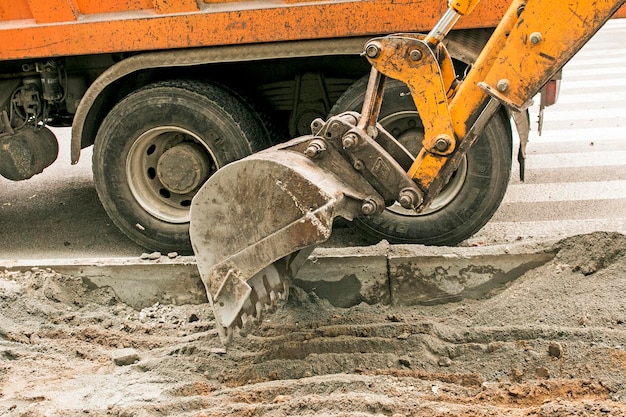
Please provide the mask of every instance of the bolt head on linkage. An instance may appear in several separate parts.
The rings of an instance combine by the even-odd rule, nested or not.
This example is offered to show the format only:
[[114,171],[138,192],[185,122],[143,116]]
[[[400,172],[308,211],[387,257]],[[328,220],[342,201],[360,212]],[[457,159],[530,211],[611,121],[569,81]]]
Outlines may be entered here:
[[408,209],[416,209],[420,205],[422,201],[422,197],[414,190],[410,188],[405,188],[400,191],[398,198],[398,202],[403,208]]
[[315,159],[319,157],[327,149],[324,141],[317,139],[315,139],[310,142],[308,146],[304,152],[305,156],[311,159]]
[[371,198],[367,198],[367,199],[363,201],[361,208],[362,213],[367,216],[372,215],[376,213],[378,209],[378,205],[375,200]]
[[358,138],[354,133],[350,133],[348,134],[342,138],[342,144],[344,148],[345,150],[354,146],[358,143]]

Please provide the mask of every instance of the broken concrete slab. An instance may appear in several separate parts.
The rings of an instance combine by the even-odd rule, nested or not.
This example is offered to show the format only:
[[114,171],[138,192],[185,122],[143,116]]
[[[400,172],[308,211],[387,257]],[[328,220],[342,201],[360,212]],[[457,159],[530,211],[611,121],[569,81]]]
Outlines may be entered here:
[[294,279],[293,283],[308,292],[313,292],[319,297],[327,300],[333,305],[339,307],[350,307],[363,302],[370,304],[381,303],[390,304],[389,279],[387,272],[387,248],[377,246],[374,250],[370,249],[366,251],[354,249],[350,251],[323,248],[317,249],[299,271]]
[[456,301],[467,298],[474,299],[486,298],[512,281],[523,275],[526,271],[544,264],[554,257],[555,253],[545,249],[537,251],[537,249],[529,250],[519,246],[482,247],[478,248],[448,247],[405,246],[399,245],[391,248],[388,257],[390,284],[390,296],[393,305],[402,306],[419,305],[430,305]]
[[115,350],[111,353],[111,357],[116,366],[124,366],[131,365],[139,361],[140,358],[138,352],[133,348],[123,348]]
[[132,307],[138,309],[150,306],[158,302],[165,304],[196,304],[208,302],[204,286],[201,280],[193,257],[180,257],[173,259],[163,256],[156,260],[144,260],[137,258],[81,259],[63,259],[8,261],[0,261],[0,268],[11,270],[20,270],[24,271],[37,267],[42,269],[49,268],[59,273],[71,275],[82,278],[88,287],[94,289],[107,286],[112,288],[120,300]]
[[[419,245],[391,245],[384,242],[374,246],[342,248],[317,248],[294,279],[294,284],[314,293],[338,307],[349,307],[363,302],[371,304],[379,303],[397,305],[431,304],[454,301],[466,298],[480,298],[520,276],[525,272],[550,260],[554,255],[548,243],[477,247],[430,247]],[[157,302],[167,304],[198,304],[207,302],[206,294],[193,257],[161,257],[155,260],[143,260],[138,258],[67,260],[0,261],[0,268],[15,270],[27,270],[34,267],[50,268],[58,272],[81,277],[87,286],[94,288],[109,286],[123,302],[139,310]]]
[[383,242],[375,246],[346,248],[317,248],[294,280],[294,284],[314,293],[338,307],[351,307],[361,302],[400,305],[434,304],[457,301],[466,298],[483,298],[530,270],[551,260],[555,254],[550,250],[551,244],[527,244],[474,247],[438,247],[418,245],[393,245]]

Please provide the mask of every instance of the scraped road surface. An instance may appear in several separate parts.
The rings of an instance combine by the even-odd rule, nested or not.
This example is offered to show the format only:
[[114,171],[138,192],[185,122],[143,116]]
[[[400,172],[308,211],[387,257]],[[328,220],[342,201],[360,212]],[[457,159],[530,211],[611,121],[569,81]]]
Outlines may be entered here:
[[295,288],[287,304],[265,318],[246,338],[236,335],[228,350],[220,344],[209,304],[187,305],[155,304],[138,311],[123,303],[110,287],[92,288],[79,277],[38,269],[22,272],[0,271],[0,393],[0,415],[12,417],[152,416],[317,417],[408,417],[413,416],[506,417],[626,416],[626,308],[622,300],[626,289],[626,235],[599,233],[569,238],[554,246],[555,257],[482,299],[412,307],[361,304],[347,309],[334,307],[327,302]]
[[[527,180],[520,184],[515,166],[508,192],[500,209],[489,224],[467,244],[492,244],[530,238],[554,238],[597,230],[626,232],[626,43],[626,20],[611,22],[565,67],[559,103],[546,110],[543,134],[540,138],[534,130],[528,147]],[[13,182],[0,177],[0,259],[67,258],[139,256],[144,250],[127,239],[110,221],[98,201],[91,175],[91,149],[84,150],[79,165],[71,166],[69,162],[69,130],[60,134],[61,154],[58,161],[39,176],[24,182]],[[532,108],[531,120],[536,128],[537,106]],[[349,243],[355,243],[353,235]]]

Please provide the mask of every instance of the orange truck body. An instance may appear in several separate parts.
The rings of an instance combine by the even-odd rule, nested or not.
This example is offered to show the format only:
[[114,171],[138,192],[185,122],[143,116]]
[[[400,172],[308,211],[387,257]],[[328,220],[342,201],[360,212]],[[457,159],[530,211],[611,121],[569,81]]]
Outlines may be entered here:
[[[0,4],[0,31],[3,41],[0,47],[0,59],[7,60],[29,58],[198,47],[370,35],[393,32],[428,31],[447,8],[444,1],[404,0],[349,1],[303,0],[266,1],[198,0],[14,0]],[[510,3],[506,0],[482,1],[475,11],[461,20],[456,28],[494,27]],[[626,17],[626,9],[622,8],[617,15]]]

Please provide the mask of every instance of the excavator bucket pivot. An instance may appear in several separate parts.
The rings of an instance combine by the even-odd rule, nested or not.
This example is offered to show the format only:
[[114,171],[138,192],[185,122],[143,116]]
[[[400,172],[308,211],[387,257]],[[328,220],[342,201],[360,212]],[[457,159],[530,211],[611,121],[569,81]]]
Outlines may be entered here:
[[[191,208],[190,235],[200,274],[215,314],[218,330],[223,341],[227,342],[235,328],[245,328],[251,321],[258,320],[263,312],[285,298],[291,278],[316,245],[325,241],[330,237],[333,220],[338,215],[349,219],[362,214],[365,201],[376,207],[384,208],[384,201],[372,187],[332,145],[326,146],[323,137],[305,136],[255,154],[221,168],[207,181],[195,196]],[[313,152],[316,144],[323,155]]]

